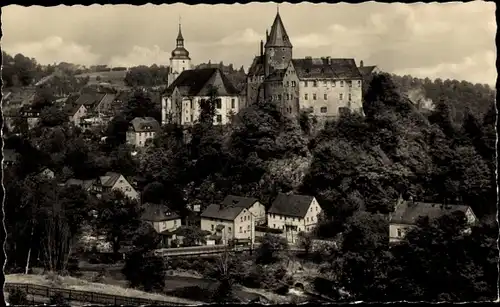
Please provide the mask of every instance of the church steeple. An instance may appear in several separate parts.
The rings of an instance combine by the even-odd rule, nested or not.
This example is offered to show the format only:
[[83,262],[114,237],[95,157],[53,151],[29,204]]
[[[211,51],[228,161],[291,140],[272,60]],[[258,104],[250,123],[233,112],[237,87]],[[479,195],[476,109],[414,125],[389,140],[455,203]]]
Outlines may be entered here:
[[284,26],[279,13],[279,7],[268,38],[265,46],[266,48],[271,47],[286,47],[291,48],[293,47],[290,41],[287,33]]
[[176,38],[177,43],[177,47],[184,47],[184,39],[182,35],[181,26],[181,19],[179,16],[179,29],[177,39]]

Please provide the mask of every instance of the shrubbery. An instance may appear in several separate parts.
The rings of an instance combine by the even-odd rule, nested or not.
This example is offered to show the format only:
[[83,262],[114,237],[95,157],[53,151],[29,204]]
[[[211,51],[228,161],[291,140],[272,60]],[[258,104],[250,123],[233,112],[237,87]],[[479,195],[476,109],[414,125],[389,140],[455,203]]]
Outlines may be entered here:
[[9,293],[8,300],[9,304],[12,305],[26,305],[28,302],[27,295],[25,291],[21,289],[15,288],[7,292]]

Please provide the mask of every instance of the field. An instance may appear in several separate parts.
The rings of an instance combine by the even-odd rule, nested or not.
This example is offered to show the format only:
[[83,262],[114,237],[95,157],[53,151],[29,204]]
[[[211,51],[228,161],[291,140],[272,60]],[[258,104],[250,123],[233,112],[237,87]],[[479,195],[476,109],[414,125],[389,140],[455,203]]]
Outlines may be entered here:
[[72,277],[62,276],[58,277],[55,281],[46,275],[39,275],[12,274],[4,276],[7,283],[21,283],[67,289],[107,294],[112,295],[141,298],[169,302],[198,304],[199,302],[189,300],[175,297],[145,292],[133,289],[107,284],[95,283]]
[[[107,72],[99,72],[85,73],[78,75],[74,77],[80,78],[84,78],[88,76],[89,78],[89,84],[96,84],[102,82],[107,82],[113,84],[111,85],[120,86],[125,86],[124,81],[127,71],[111,71]],[[99,81],[98,82],[97,77],[101,77]]]

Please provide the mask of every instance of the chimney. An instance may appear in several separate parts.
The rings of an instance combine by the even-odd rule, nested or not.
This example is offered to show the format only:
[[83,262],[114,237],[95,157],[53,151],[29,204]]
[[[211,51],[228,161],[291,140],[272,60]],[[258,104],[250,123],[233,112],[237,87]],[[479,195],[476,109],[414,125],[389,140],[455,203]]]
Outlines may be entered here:
[[328,66],[329,64],[330,66],[331,60],[330,56],[327,56],[326,58]]
[[263,56],[264,52],[264,44],[263,40],[261,40],[260,45],[260,56]]
[[270,40],[269,39],[269,34],[267,28],[266,30],[266,41]]
[[360,62],[360,67],[363,67],[364,64],[362,59]]

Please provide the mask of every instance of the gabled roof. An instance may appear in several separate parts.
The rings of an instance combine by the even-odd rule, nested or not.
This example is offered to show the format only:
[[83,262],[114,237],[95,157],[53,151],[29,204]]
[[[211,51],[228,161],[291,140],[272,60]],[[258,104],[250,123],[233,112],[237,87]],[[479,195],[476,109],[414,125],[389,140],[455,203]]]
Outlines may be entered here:
[[457,211],[461,211],[465,213],[471,207],[463,205],[447,205],[432,203],[428,203],[409,201],[401,201],[396,207],[394,212],[391,214],[390,223],[399,224],[415,224],[419,217],[429,217],[429,219],[437,218],[446,214],[451,213]]
[[160,130],[160,126],[158,122],[155,118],[149,117],[136,117],[130,122],[130,126],[133,130],[135,132],[157,132]]
[[217,68],[205,68],[207,69],[184,70],[165,91],[165,95],[171,95],[176,87],[178,89],[182,96],[207,96],[210,94],[210,90],[216,80],[217,75],[219,75],[222,81],[222,88],[218,87],[218,95],[223,96],[229,95],[227,96],[239,95],[238,91],[221,70]]
[[105,108],[105,109],[109,107],[113,102],[115,100],[116,94],[112,93],[106,93],[104,97],[100,100],[99,104],[100,108]]
[[83,93],[74,103],[79,105],[82,104],[86,106],[87,107],[91,107],[95,105],[101,101],[105,95],[104,93]]
[[245,197],[231,195],[227,195],[229,196],[226,196],[222,203],[223,206],[229,207],[233,206],[234,207],[239,207],[243,208],[248,209],[254,204],[259,201],[255,198]]
[[320,59],[316,58],[307,58],[303,59],[292,59],[292,62],[297,73],[298,79],[318,79],[322,78],[335,79],[361,79],[362,76],[354,60],[355,59],[340,59],[324,58]]
[[253,61],[250,67],[247,75],[248,77],[264,75],[265,71],[264,70],[264,56],[256,56]]
[[119,178],[120,178],[121,174],[113,172],[108,172],[104,175],[106,176],[100,176],[100,182],[103,187],[107,187],[112,188],[116,183]]
[[282,21],[279,13],[277,13],[270,32],[269,37],[266,42],[265,47],[287,47],[292,48],[292,44],[290,42],[289,38]]
[[300,195],[288,194],[279,193],[277,197],[272,204],[271,208],[269,209],[268,213],[281,215],[285,216],[298,217],[303,218],[306,214],[309,207],[314,198],[313,196]]
[[65,111],[67,115],[72,116],[76,114],[76,113],[82,106],[85,107],[83,104],[72,103],[70,104],[66,104],[64,107],[64,111]]
[[167,206],[158,204],[147,203],[143,205],[144,210],[142,215],[141,220],[153,222],[159,222],[177,219],[180,219],[180,216],[169,208]]
[[70,179],[68,179],[65,184],[67,186],[76,185],[81,187],[85,190],[89,190],[95,182],[95,180],[84,180],[72,178]]
[[206,208],[201,215],[202,218],[213,218],[223,220],[234,221],[237,216],[245,209],[244,207],[234,206],[224,206],[221,204],[212,204]]
[[361,66],[363,67],[358,67],[358,69],[360,72],[362,76],[367,76],[371,74],[377,67],[375,66]]

